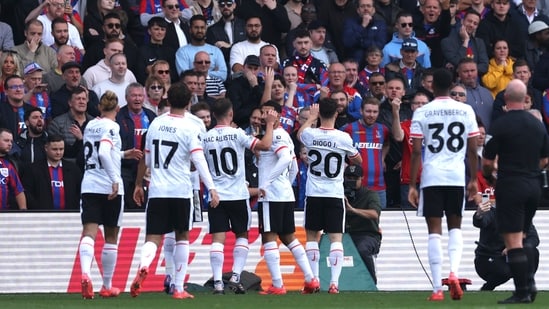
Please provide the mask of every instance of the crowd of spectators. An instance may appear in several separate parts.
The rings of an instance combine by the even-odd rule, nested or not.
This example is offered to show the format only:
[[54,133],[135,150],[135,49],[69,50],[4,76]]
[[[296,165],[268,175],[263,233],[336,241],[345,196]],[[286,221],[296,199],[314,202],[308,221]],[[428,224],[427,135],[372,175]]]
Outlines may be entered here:
[[[337,127],[350,134],[363,157],[363,185],[377,193],[383,208],[407,208],[407,202],[401,198],[409,180],[403,168],[406,157],[404,133],[395,138],[395,122],[409,121],[416,106],[432,99],[432,68],[446,67],[454,72],[455,82],[450,97],[472,106],[487,132],[492,121],[506,112],[502,93],[510,79],[521,79],[528,87],[529,108],[539,110],[547,121],[543,108],[545,91],[549,86],[549,11],[544,0],[422,0],[418,1],[394,0],[49,0],[40,1],[22,0],[13,5],[7,0],[0,7],[0,127],[6,129],[0,149],[1,162],[10,160],[9,173],[0,173],[2,184],[11,193],[1,199],[0,209],[44,209],[43,198],[48,191],[35,186],[48,186],[48,182],[36,182],[34,169],[46,160],[49,166],[76,164],[81,166],[86,146],[82,144],[82,132],[89,120],[98,115],[98,99],[107,89],[116,92],[121,110],[117,118],[123,134],[124,150],[141,147],[141,137],[159,111],[170,85],[183,81],[193,93],[191,111],[206,122],[208,129],[216,125],[208,110],[216,99],[229,98],[234,106],[234,125],[257,137],[262,134],[258,107],[271,99],[282,106],[281,125],[293,138],[301,172],[295,181],[296,209],[302,208],[307,166],[305,151],[294,134],[307,119],[310,105],[328,96],[338,102]],[[136,171],[135,162],[125,162],[123,166],[124,186],[131,193]],[[254,187],[254,155],[249,153],[248,186]],[[74,203],[47,203],[51,209],[75,209]],[[396,113],[390,105],[395,99],[402,103]],[[51,145],[63,151],[63,162],[58,158]],[[128,193],[126,209],[136,208]],[[27,197],[23,206],[20,195],[22,187]],[[56,186],[68,184],[60,178],[55,181]],[[54,200],[54,180],[50,178]]]

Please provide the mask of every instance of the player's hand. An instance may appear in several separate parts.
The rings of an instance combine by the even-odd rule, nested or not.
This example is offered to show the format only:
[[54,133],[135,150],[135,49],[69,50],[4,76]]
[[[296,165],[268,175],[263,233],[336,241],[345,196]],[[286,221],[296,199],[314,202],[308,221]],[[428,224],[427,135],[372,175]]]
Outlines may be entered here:
[[141,207],[143,205],[144,201],[144,191],[142,187],[143,186],[137,186],[136,184],[133,194],[133,199],[136,204]]
[[119,184],[120,183],[113,183],[112,186],[112,191],[108,196],[108,200],[112,200],[116,198],[118,196]]
[[265,123],[268,124],[272,125],[277,121],[278,117],[278,113],[272,109],[269,109],[265,114]]
[[259,188],[259,198],[264,198],[266,197],[266,193],[265,189],[261,188]]
[[214,189],[210,189],[209,194],[210,192],[210,201],[209,203],[212,208],[216,208],[219,204],[219,197],[216,190]]
[[415,208],[419,207],[418,206],[419,199],[419,195],[417,190],[415,187],[411,186],[409,188],[408,196],[408,200],[411,205]]
[[474,181],[469,181],[469,182],[467,186],[468,197],[468,201],[473,201],[478,192],[478,189],[476,180]]
[[124,159],[132,159],[139,160],[143,157],[143,153],[141,150],[134,148],[123,151],[125,152],[124,153]]

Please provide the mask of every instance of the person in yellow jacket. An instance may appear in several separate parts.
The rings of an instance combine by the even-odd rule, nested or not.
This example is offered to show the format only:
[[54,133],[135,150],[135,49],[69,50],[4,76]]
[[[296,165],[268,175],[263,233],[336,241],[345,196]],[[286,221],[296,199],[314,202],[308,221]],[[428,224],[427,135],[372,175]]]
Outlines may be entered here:
[[513,69],[514,59],[509,56],[509,47],[507,41],[503,39],[500,39],[495,42],[494,46],[493,57],[490,59],[487,73],[483,75],[482,80],[483,85],[491,92],[494,98],[501,91],[505,89],[507,85],[513,78]]

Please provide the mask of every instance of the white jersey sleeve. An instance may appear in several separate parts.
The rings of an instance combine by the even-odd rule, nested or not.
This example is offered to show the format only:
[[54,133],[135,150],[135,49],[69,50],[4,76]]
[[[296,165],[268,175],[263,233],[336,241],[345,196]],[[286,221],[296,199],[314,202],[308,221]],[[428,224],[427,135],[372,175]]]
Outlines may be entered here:
[[[258,161],[258,187],[266,190],[266,196],[261,200],[266,201],[293,202],[295,198],[289,176],[289,167],[295,154],[293,150],[294,146],[291,138],[285,130],[279,127],[273,131],[273,141],[270,149],[266,151],[260,151]],[[277,167],[281,167],[279,171]]]

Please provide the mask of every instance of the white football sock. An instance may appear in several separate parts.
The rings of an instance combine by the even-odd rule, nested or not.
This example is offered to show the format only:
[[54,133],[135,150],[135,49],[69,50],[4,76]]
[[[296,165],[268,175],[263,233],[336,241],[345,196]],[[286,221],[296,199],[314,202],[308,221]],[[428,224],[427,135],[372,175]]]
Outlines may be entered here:
[[163,249],[164,249],[165,271],[166,275],[170,275],[173,281],[174,275],[174,259],[175,237],[175,232],[171,232],[164,235]]
[[448,235],[449,235],[448,246],[448,254],[450,265],[450,272],[453,272],[458,277],[458,273],[462,255],[463,247],[463,243],[462,230],[458,228],[453,229],[449,230]]
[[246,263],[249,251],[249,243],[247,238],[237,238],[235,242],[235,244],[233,252],[233,273],[236,273],[240,275]]
[[220,243],[214,242],[213,242],[211,246],[210,255],[210,262],[212,270],[213,276],[214,281],[222,280],[222,271],[224,260],[224,245]]
[[118,248],[117,244],[113,244],[105,243],[102,252],[102,261],[101,261],[103,269],[103,284],[106,289],[111,289],[112,285],[112,280],[116,264],[117,257],[118,253]]
[[442,278],[441,274],[442,270],[442,263],[443,257],[442,253],[441,236],[442,235],[434,233],[428,235],[428,251],[429,263],[432,275],[434,293],[442,289]]
[[175,289],[180,292],[184,291],[183,287],[186,274],[187,270],[189,254],[189,241],[177,241],[175,246],[174,257],[175,275],[174,279]]
[[79,251],[81,265],[81,269],[82,275],[90,275],[91,267],[94,257],[94,248],[95,242],[92,238],[88,236],[83,236],[80,242]]
[[319,279],[319,264],[320,254],[319,247],[317,242],[311,241],[313,242],[306,242],[306,252],[311,268],[313,274],[315,278]]
[[298,239],[294,239],[287,247],[292,253],[296,262],[304,274],[305,280],[306,282],[310,282],[314,277],[307,255],[304,248],[301,244]]
[[156,255],[157,250],[157,246],[154,242],[148,241],[142,246],[141,252],[140,263],[140,268],[145,267],[149,267]]
[[330,248],[329,258],[331,266],[331,278],[330,283],[338,286],[339,279],[342,269],[344,255],[344,251],[343,246],[341,242],[332,242]]
[[273,241],[274,242],[269,242],[264,244],[264,258],[267,264],[272,280],[272,285],[278,288],[283,287],[282,278],[280,267],[280,252],[277,243]]

